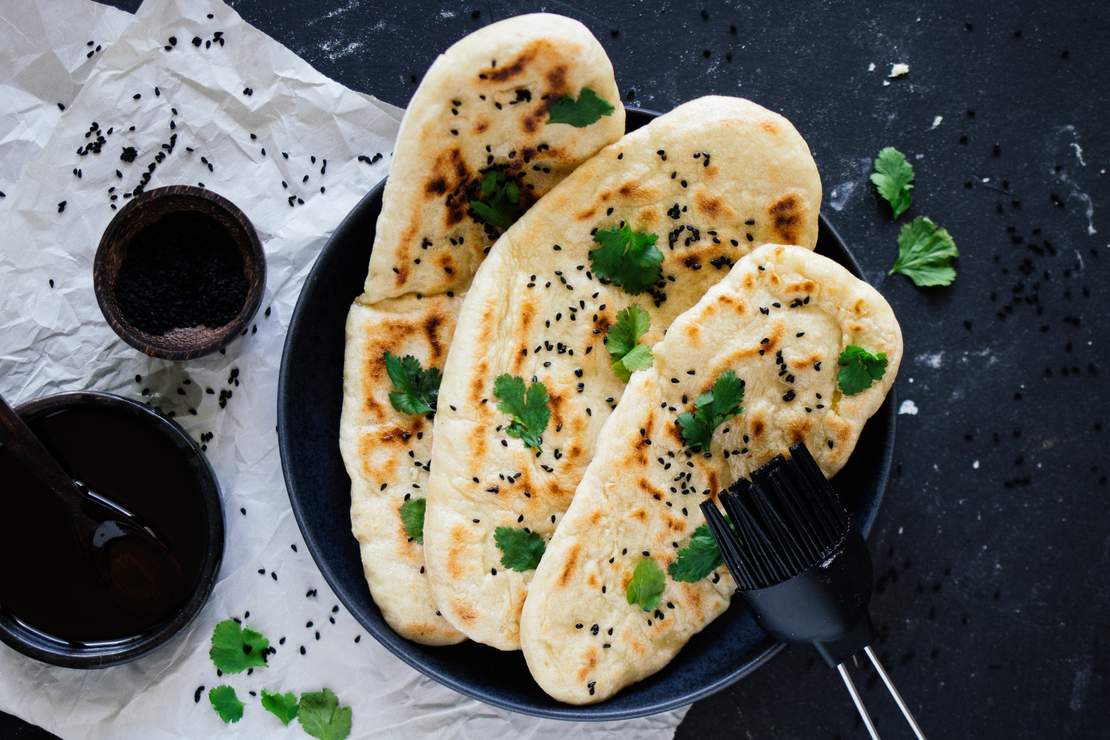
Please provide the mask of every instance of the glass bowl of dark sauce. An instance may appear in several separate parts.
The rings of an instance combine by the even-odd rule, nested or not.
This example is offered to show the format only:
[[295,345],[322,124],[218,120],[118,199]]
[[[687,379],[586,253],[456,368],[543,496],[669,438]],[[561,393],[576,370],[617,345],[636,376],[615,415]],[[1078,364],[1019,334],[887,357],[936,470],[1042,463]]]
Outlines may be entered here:
[[224,549],[224,523],[217,479],[197,445],[179,425],[139,402],[101,392],[63,393],[19,406],[16,411],[68,473],[97,493],[134,512],[160,538],[180,564],[183,577],[179,585],[139,604],[119,597],[97,569],[67,524],[65,506],[9,452],[0,447],[0,493],[4,500],[7,522],[0,537],[0,640],[28,656],[51,664],[79,668],[101,667],[132,660],[165,643],[199,612],[214,586]]

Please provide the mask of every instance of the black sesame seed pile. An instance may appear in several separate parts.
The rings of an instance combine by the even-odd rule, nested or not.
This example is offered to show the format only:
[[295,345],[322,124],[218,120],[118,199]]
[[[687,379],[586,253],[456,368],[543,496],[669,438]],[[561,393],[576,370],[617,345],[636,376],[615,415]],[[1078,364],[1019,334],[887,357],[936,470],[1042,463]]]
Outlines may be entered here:
[[174,330],[201,326],[217,328],[228,324],[243,306],[248,288],[241,255],[234,241],[219,223],[192,214],[168,214],[138,232],[129,244],[116,280],[116,296],[122,315],[135,327],[149,334],[160,335]]

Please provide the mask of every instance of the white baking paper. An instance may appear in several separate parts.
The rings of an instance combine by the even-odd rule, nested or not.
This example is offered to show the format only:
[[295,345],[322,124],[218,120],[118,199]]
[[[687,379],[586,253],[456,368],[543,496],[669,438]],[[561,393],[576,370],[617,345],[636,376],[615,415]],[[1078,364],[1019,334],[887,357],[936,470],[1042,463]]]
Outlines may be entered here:
[[[299,536],[283,485],[275,435],[277,374],[285,331],[304,277],[330,232],[372,184],[385,175],[400,110],[328,80],[275,41],[243,22],[232,9],[211,0],[148,0],[115,44],[103,47],[97,65],[50,135],[37,129],[25,138],[44,143],[0,205],[0,393],[16,403],[64,390],[97,389],[149,400],[172,412],[195,438],[211,433],[206,450],[222,484],[228,543],[219,582],[202,615],[170,644],[134,663],[95,672],[46,667],[0,645],[0,707],[67,738],[304,737],[296,723],[286,729],[247,692],[266,689],[297,692],[329,687],[354,711],[353,737],[559,738],[563,736],[670,738],[682,711],[624,723],[574,725],[513,715],[466,699],[411,670],[363,632],[328,589]],[[231,344],[226,353],[179,365],[147,358],[120,341],[102,319],[92,291],[92,260],[100,235],[113,214],[111,194],[119,206],[172,132],[177,146],[156,166],[149,186],[201,183],[235,202],[255,224],[268,256],[267,288],[254,330]],[[269,636],[277,651],[263,670],[218,679],[207,653],[213,624],[234,615]],[[230,727],[219,721],[204,695],[194,704],[194,691],[225,682],[247,703],[244,719]],[[84,136],[94,120],[107,140],[99,154],[75,154],[97,135]],[[132,165],[119,160],[123,146],[135,146],[140,154]],[[47,55],[53,36],[43,31],[36,40]],[[336,522],[336,537],[350,537],[348,522]],[[233,391],[224,409],[218,407],[219,392]],[[357,159],[384,155],[373,166]],[[290,194],[305,202],[290,207]]]
[[49,0],[43,3],[24,0],[0,0],[0,192],[7,192],[18,179],[27,160],[40,151],[60,118],[64,107],[69,105],[106,48],[110,46],[131,21],[131,14],[88,0]]

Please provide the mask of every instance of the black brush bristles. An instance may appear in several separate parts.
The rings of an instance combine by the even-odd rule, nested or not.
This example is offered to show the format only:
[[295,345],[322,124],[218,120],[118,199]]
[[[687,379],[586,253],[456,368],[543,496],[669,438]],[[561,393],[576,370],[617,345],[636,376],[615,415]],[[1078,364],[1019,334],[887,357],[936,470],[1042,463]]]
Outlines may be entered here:
[[783,582],[828,559],[843,542],[849,528],[848,516],[829,483],[804,445],[800,442],[790,448],[790,458],[776,457],[753,473],[751,482],[740,480],[719,497],[728,520],[710,500],[700,505],[709,526],[720,546],[722,558],[742,591],[766,588]]

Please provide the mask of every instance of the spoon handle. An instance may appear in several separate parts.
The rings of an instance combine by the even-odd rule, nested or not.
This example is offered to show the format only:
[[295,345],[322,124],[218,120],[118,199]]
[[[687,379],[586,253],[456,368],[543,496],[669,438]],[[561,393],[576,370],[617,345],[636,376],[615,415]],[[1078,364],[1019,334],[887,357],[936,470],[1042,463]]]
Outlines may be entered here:
[[34,476],[70,505],[77,505],[84,497],[69,475],[17,413],[16,413],[0,395],[0,444],[7,448],[17,460],[21,461]]

